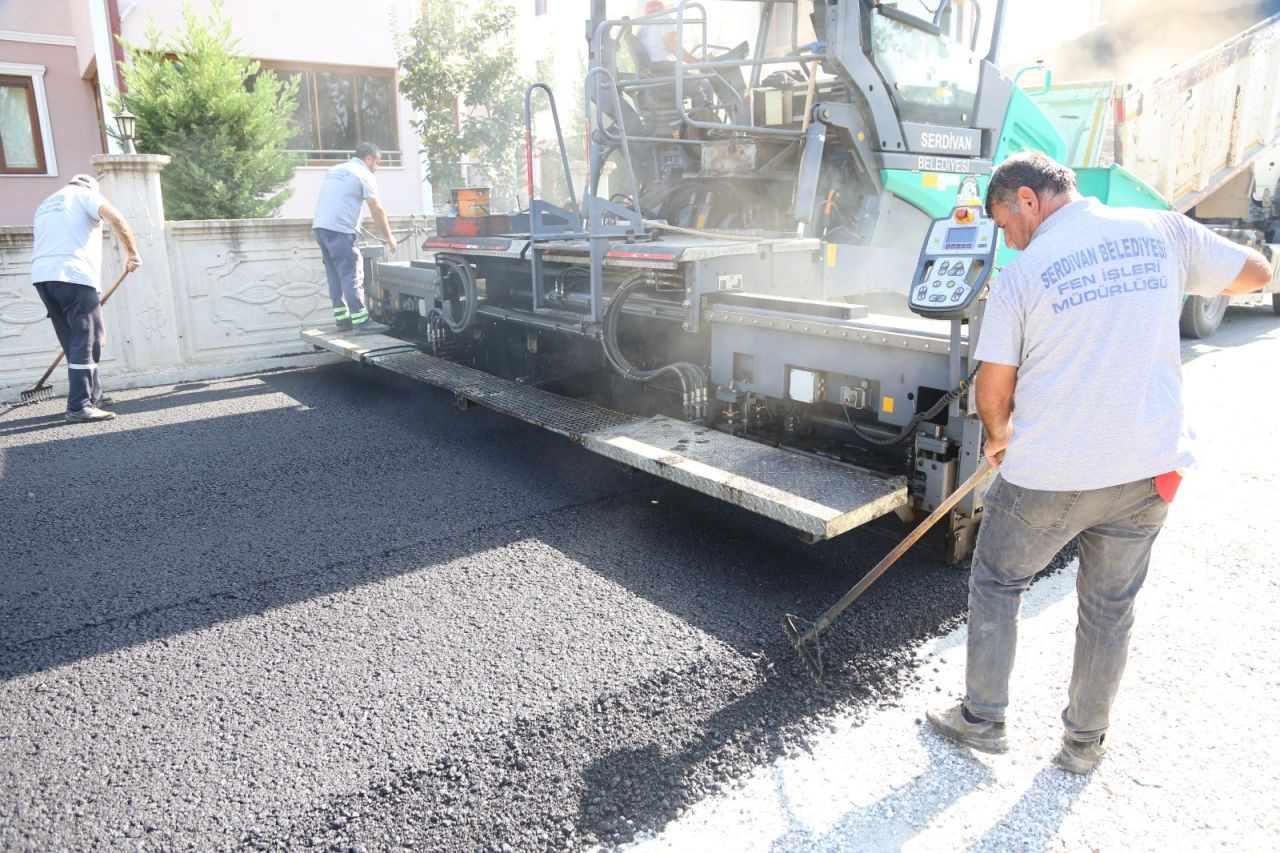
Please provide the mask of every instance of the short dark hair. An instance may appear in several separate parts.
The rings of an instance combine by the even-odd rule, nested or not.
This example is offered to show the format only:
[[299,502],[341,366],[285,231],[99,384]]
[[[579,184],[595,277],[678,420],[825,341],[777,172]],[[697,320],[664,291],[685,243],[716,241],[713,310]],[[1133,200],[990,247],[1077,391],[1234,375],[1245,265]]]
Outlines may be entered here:
[[374,144],[366,142],[362,142],[357,147],[353,156],[358,159],[363,159],[372,156],[376,161],[380,156],[380,149]]
[[1076,189],[1075,174],[1070,168],[1058,163],[1040,151],[1021,151],[1007,158],[993,172],[986,192],[985,207],[989,216],[994,203],[1007,203],[1016,196],[1018,188],[1026,186],[1038,196],[1046,195],[1051,196],[1072,192]]

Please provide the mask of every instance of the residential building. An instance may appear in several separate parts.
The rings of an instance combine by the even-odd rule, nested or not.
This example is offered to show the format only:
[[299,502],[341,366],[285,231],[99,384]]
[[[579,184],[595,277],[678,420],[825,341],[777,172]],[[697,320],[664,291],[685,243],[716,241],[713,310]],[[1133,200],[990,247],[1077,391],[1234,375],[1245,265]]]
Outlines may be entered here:
[[[359,4],[310,0],[223,0],[222,9],[246,54],[276,72],[301,78],[295,137],[286,145],[304,158],[292,181],[293,193],[280,212],[283,217],[310,217],[326,167],[345,158],[359,141],[370,140],[383,147],[386,157],[377,177],[384,207],[391,213],[416,214],[431,211],[430,189],[424,178],[423,158],[411,125],[412,109],[396,87],[396,36],[417,16],[418,0],[366,0]],[[114,38],[117,33],[132,44],[146,45],[148,20],[154,21],[164,44],[183,28],[182,4],[176,0],[27,0],[0,3],[0,225],[28,225],[37,204],[75,173],[88,170],[90,154],[120,150],[103,128],[115,125],[107,105],[111,93],[121,84],[111,57],[122,57]],[[188,0],[192,9],[201,16],[212,10],[212,0]]]

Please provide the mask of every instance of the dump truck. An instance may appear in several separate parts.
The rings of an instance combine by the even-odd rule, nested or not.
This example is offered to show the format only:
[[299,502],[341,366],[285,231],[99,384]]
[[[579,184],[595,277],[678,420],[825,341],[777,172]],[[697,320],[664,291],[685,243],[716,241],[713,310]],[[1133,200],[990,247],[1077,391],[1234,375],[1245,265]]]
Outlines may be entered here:
[[[604,0],[593,0],[587,28],[589,67],[579,92],[587,116],[589,149],[585,187],[575,188],[554,91],[542,82],[530,87],[525,100],[526,134],[532,136],[535,102],[550,114],[569,198],[542,199],[530,173],[527,210],[440,218],[424,243],[432,258],[399,264],[366,257],[366,286],[372,314],[392,328],[387,335],[348,336],[329,327],[303,330],[306,342],[450,391],[461,406],[483,405],[565,435],[591,451],[767,517],[815,543],[887,515],[908,522],[937,508],[979,468],[984,433],[970,391],[986,286],[1011,255],[980,201],[993,165],[1018,150],[1039,149],[1064,162],[1071,150],[1051,118],[997,66],[1006,2],[940,2],[914,10],[863,0],[684,2],[645,16],[610,15]],[[1081,186],[1109,203],[1167,204],[1158,191],[1120,164],[1081,168]],[[980,486],[949,510],[941,537],[947,563],[962,562],[972,551],[986,490]],[[756,35],[737,44],[715,44],[712,17],[751,11]],[[644,43],[646,26],[672,33],[693,54],[655,60]],[[1280,102],[1273,89],[1262,108],[1274,125]]]
[[[1084,192],[1099,194],[1087,181],[1113,165],[1138,177],[1156,196],[1115,201],[1175,208],[1231,239],[1257,248],[1270,257],[1280,238],[1280,117],[1274,108],[1280,77],[1280,14],[1256,23],[1203,51],[1153,72],[1124,78],[1059,80],[1071,76],[1095,54],[1112,55],[1118,35],[1101,28],[1085,37],[1082,44],[1040,67],[1024,69],[1027,91],[1069,146],[1065,163],[1085,173]],[[1221,324],[1229,299],[1194,297],[1185,299],[1180,325],[1184,337],[1206,338]],[[1135,55],[1145,53],[1140,30],[1126,30],[1123,47]],[[1279,280],[1267,288],[1265,296],[1280,315],[1280,284]],[[1235,299],[1254,303],[1256,295]]]

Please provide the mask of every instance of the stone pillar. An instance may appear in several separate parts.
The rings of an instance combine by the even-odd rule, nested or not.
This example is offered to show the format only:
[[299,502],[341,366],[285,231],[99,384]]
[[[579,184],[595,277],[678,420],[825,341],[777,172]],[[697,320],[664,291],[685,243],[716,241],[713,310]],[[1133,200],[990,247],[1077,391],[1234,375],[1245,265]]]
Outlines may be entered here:
[[[143,266],[128,276],[105,309],[107,340],[103,361],[120,360],[123,373],[136,374],[169,368],[182,362],[182,333],[178,326],[180,320],[175,301],[159,172],[170,162],[169,156],[149,154],[107,154],[92,156],[91,162],[101,175],[102,194],[124,217],[134,232]],[[123,247],[113,239],[104,242],[102,286],[105,291],[124,267]],[[109,366],[102,383],[112,386]]]

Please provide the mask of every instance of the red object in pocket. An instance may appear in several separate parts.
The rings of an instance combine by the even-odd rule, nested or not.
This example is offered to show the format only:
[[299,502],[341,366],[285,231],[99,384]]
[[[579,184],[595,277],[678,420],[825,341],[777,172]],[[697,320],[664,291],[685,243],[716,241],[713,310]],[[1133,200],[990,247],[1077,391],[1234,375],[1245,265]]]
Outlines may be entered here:
[[1153,478],[1155,487],[1161,498],[1167,503],[1172,503],[1182,480],[1182,475],[1176,470],[1174,470],[1157,476]]

